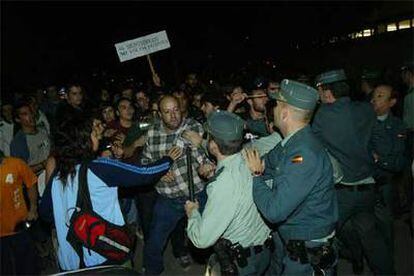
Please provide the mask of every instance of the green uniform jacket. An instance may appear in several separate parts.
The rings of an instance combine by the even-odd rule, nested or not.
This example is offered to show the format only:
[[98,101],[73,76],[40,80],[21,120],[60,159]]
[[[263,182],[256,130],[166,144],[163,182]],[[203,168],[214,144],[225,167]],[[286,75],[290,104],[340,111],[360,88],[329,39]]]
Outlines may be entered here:
[[187,232],[188,236],[195,246],[199,248],[206,248],[212,246],[221,237],[230,240],[233,244],[238,242],[244,247],[262,245],[269,235],[270,230],[261,217],[253,201],[252,184],[252,177],[248,168],[241,154],[238,153],[227,157],[227,158],[218,162],[217,171],[224,168],[214,181],[208,184],[207,189],[208,199],[202,215],[198,211],[193,211],[188,221]]

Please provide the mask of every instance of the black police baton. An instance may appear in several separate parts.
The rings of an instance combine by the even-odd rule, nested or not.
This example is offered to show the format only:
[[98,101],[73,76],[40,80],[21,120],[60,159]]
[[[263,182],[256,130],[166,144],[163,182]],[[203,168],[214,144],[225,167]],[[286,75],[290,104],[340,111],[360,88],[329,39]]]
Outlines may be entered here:
[[189,197],[190,201],[195,202],[194,191],[193,171],[192,168],[192,150],[190,146],[189,145],[186,149],[186,155],[187,169],[188,179]]

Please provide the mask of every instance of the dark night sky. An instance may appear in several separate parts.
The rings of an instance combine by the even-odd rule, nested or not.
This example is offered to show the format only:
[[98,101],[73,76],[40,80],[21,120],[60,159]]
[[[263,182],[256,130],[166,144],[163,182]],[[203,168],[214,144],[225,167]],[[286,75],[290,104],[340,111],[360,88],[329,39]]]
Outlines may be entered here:
[[210,66],[234,70],[249,60],[269,57],[276,58],[289,54],[290,49],[298,43],[303,44],[322,37],[354,30],[365,23],[367,14],[384,4],[373,2],[296,2],[258,3],[238,2],[183,3],[117,2],[2,2],[2,38],[2,86],[12,86],[18,83],[31,83],[42,84],[59,80],[64,76],[75,72],[79,74],[97,69],[126,72],[147,70],[145,59],[133,60],[120,65],[113,44],[118,42],[166,29],[173,48],[155,54],[154,59],[158,67],[163,67],[166,74],[179,70],[201,69],[206,66]]

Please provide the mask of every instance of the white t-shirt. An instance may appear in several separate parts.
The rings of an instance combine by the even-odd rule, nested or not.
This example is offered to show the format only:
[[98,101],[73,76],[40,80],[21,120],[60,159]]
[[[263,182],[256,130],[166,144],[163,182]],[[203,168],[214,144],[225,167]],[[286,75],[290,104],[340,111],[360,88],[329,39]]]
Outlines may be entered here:
[[0,122],[0,149],[5,155],[6,156],[10,156],[10,144],[13,138],[14,125],[13,123],[9,123],[3,120],[1,121]]

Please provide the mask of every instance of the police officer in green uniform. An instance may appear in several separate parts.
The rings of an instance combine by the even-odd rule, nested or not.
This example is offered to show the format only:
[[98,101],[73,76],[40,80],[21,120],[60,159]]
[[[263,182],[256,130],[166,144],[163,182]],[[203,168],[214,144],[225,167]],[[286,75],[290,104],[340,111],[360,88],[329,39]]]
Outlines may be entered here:
[[188,218],[187,235],[194,245],[199,248],[206,248],[216,244],[215,249],[223,270],[225,260],[230,262],[236,267],[239,275],[262,275],[268,266],[270,258],[270,230],[263,220],[253,201],[252,188],[252,176],[240,152],[243,140],[244,121],[238,116],[226,111],[217,111],[210,114],[207,120],[207,128],[209,135],[208,145],[210,153],[216,157],[217,161],[216,175],[207,186],[208,199],[202,214],[198,210],[198,202],[187,201],[185,207]]
[[401,68],[401,75],[403,82],[408,88],[406,92],[404,97],[403,112],[403,120],[405,124],[407,129],[408,139],[408,145],[411,158],[411,162],[414,158],[414,62],[407,63],[407,64]]
[[374,176],[377,185],[379,200],[375,212],[382,230],[385,235],[389,250],[393,252],[394,247],[393,230],[393,200],[395,184],[393,180],[394,175],[402,171],[409,163],[408,153],[406,149],[406,131],[405,126],[401,119],[392,115],[391,108],[397,103],[397,95],[394,89],[388,85],[380,85],[375,88],[371,102],[377,115],[376,131],[372,141],[372,149],[374,154],[376,166]]
[[333,169],[328,154],[311,130],[309,123],[318,99],[318,94],[316,90],[304,84],[289,80],[283,80],[281,84],[281,91],[274,96],[278,103],[274,109],[274,122],[283,135],[283,140],[261,160],[256,150],[245,150],[245,156],[250,170],[253,175],[253,198],[262,215],[270,222],[278,226],[275,233],[277,263],[276,270],[271,271],[272,274],[295,275],[328,275],[332,273],[337,257],[331,242],[335,234],[335,226],[337,219],[337,201],[333,178]]
[[[376,225],[376,220],[374,211],[376,200],[376,187],[374,177],[375,166],[373,153],[370,149],[370,144],[375,134],[376,115],[370,103],[364,102],[354,102],[349,99],[350,90],[344,70],[333,70],[319,75],[319,81],[322,91],[322,104],[315,116],[312,125],[313,130],[315,134],[341,166],[343,173],[343,178],[340,183],[336,185],[338,196],[339,218],[338,223],[338,237],[352,253],[353,269],[356,274],[361,273],[363,268],[362,255],[366,256],[371,268],[375,274],[393,274],[394,272],[392,256],[387,248],[384,236]],[[344,227],[352,217],[352,227]]]

